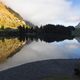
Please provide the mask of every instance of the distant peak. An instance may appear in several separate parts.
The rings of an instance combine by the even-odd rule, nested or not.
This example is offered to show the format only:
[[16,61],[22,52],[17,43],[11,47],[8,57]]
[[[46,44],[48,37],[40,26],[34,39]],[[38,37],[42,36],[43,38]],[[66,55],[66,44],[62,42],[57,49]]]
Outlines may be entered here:
[[76,26],[74,27],[76,28],[80,28],[80,23]]

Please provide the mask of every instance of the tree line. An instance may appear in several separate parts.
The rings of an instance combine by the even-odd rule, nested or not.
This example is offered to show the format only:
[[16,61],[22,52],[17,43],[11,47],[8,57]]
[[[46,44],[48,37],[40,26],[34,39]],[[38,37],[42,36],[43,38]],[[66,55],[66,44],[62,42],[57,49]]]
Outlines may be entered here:
[[72,39],[75,37],[73,36],[72,35],[72,31],[73,31],[76,29],[72,26],[70,26],[66,27],[62,25],[58,25],[46,24],[48,25],[44,25],[40,27],[36,26],[34,27],[28,28],[24,26],[18,26],[18,28],[17,29],[13,29],[9,28],[4,29],[4,27],[1,27],[0,32],[0,37],[15,37],[19,38],[20,41],[24,41],[25,39],[28,40],[26,39],[34,40],[38,41],[39,38],[41,41],[51,42],[56,41],[61,41],[67,39]]
[[19,29],[20,34],[25,35],[26,34],[30,34],[35,35],[33,34],[38,35],[44,35],[53,34],[57,34],[61,35],[59,34],[64,35],[71,35],[73,33],[71,32],[75,30],[76,29],[72,26],[70,26],[66,27],[62,25],[55,25],[49,24],[39,27],[37,26],[29,28],[26,27],[26,28],[23,26],[24,27],[18,26],[18,31]]
[[62,25],[58,25],[49,24],[45,25],[44,25],[40,27],[36,26],[30,28],[23,26],[18,26],[17,29],[13,29],[9,28],[4,29],[3,25],[0,30],[0,36],[2,36],[6,35],[7,37],[7,35],[18,36],[23,36],[32,35],[37,36],[41,36],[45,35],[46,36],[59,35],[72,35],[72,31],[73,31],[76,29],[72,26],[70,26],[66,27]]

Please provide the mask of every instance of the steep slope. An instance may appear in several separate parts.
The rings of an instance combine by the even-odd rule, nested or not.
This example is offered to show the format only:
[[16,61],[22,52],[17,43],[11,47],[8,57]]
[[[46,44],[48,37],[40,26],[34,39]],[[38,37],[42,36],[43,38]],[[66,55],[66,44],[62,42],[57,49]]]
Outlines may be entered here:
[[[75,29],[72,33],[72,35],[74,35],[76,37],[80,37],[80,22],[76,27],[75,25]],[[79,41],[79,40],[78,39],[78,41]]]
[[80,23],[76,26],[74,27],[76,28],[80,28]]
[[[26,24],[21,16],[10,8],[9,8],[6,6],[1,2],[0,3],[0,27],[3,26],[5,27],[3,28],[7,28],[7,27],[16,29],[18,25],[19,26],[22,25],[20,26],[25,25],[26,25]],[[28,26],[28,25],[27,24],[27,26]]]
[[[21,26],[25,25],[27,27],[31,27],[27,24],[26,24],[22,17],[17,13],[10,8],[6,6],[2,3],[0,1],[0,29],[3,25],[5,29],[6,28],[11,28],[15,29],[19,26],[21,25]],[[3,62],[4,61],[9,57],[13,55],[20,50],[25,43],[25,42],[22,41],[21,43],[17,38],[7,39],[2,40],[2,38],[0,38],[0,62]]]

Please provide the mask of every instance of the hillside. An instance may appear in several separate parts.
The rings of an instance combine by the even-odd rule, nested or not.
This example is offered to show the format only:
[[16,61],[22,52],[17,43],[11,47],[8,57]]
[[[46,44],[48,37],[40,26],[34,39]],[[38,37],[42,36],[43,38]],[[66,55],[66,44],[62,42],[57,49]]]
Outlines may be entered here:
[[[7,28],[17,29],[17,27],[21,25],[21,26],[25,25],[27,27],[31,27],[27,24],[26,24],[22,17],[16,12],[2,3],[1,1],[0,4],[0,28],[4,28],[2,27]],[[21,43],[17,38],[13,38],[11,39],[0,39],[0,62],[6,61],[5,60],[9,57],[10,57],[20,50],[25,43],[25,42],[22,41]]]
[[76,26],[74,27],[76,28],[80,28],[80,23]]
[[9,28],[7,27],[11,28],[16,29],[18,25],[19,26],[22,25],[20,26],[25,25],[27,26],[30,27],[27,25],[26,24],[23,19],[18,13],[14,11],[10,8],[5,5],[1,2],[0,3],[0,27],[3,26],[5,27],[3,28]]
[[[72,31],[72,35],[74,35],[76,37],[80,37],[80,22],[76,27],[75,25],[75,29],[76,30]],[[80,41],[79,40],[79,42],[80,42]]]

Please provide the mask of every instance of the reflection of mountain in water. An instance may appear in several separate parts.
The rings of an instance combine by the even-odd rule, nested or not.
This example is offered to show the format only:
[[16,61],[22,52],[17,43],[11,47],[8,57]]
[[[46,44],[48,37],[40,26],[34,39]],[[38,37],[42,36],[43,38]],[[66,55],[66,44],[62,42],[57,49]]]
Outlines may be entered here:
[[75,39],[80,43],[80,37],[76,37]]
[[0,62],[4,61],[5,60],[10,56],[19,51],[23,45],[23,41],[20,42],[17,38],[12,38],[14,39],[6,39],[0,40]]
[[36,40],[34,41],[42,40],[40,41],[51,42],[58,41],[62,41],[66,39],[69,39],[70,40],[74,38],[73,36],[61,35],[50,35],[49,37],[49,34],[46,34],[42,36],[43,35],[39,35],[29,34],[30,35],[22,36],[11,36],[5,37],[7,36],[1,37],[0,35],[0,62],[1,62],[7,59],[7,58],[12,56],[21,49],[25,42],[26,44],[27,40],[28,42],[31,41],[29,42]]

